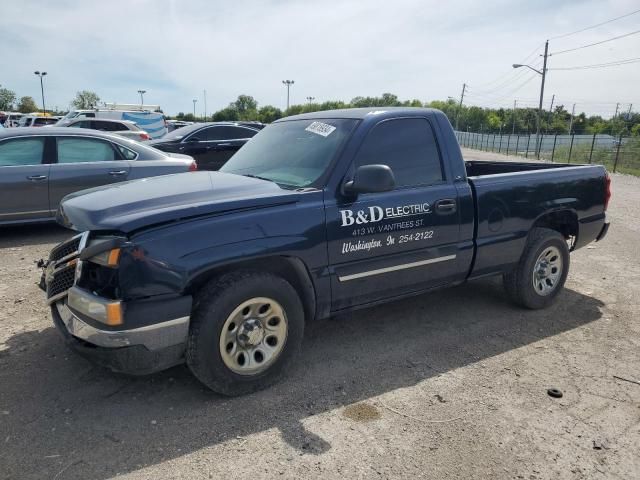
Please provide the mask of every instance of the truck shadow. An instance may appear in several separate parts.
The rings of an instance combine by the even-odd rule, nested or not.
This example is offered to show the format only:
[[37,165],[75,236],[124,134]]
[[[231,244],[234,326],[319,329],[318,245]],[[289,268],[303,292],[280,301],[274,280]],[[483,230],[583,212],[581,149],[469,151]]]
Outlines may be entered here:
[[67,350],[53,328],[17,334],[9,338],[0,354],[0,459],[6,478],[51,478],[64,468],[64,478],[104,479],[170,460],[218,443],[240,441],[243,437],[276,427],[284,440],[301,454],[320,454],[333,448],[327,441],[304,428],[303,422],[306,418],[398,389],[589,323],[601,317],[602,302],[569,289],[564,291],[556,305],[546,311],[526,311],[509,305],[498,281],[490,279],[310,324],[306,331],[303,353],[287,379],[268,390],[234,399],[220,397],[203,388],[183,366],[149,377],[134,378],[117,375],[94,366]]
[[0,248],[12,248],[33,245],[49,245],[58,243],[78,233],[53,223],[44,223],[40,224],[19,226],[8,226],[0,227]]

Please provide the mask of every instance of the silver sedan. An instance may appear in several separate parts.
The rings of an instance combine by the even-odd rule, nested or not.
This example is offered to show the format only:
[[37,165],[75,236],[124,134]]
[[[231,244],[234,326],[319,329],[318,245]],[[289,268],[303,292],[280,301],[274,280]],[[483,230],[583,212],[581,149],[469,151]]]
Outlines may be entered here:
[[65,195],[81,190],[98,186],[142,178],[197,170],[196,162],[191,156],[166,153],[132,140],[98,131],[92,130],[51,127],[47,128],[16,128],[0,130],[0,225],[53,221],[60,202]]

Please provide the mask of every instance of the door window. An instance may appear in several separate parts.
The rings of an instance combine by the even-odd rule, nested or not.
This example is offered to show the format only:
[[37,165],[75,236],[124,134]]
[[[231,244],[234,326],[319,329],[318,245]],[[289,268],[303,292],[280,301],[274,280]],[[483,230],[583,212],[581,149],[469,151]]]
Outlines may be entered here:
[[116,152],[108,142],[100,140],[87,138],[58,138],[57,143],[58,163],[74,163],[95,162],[120,160],[116,156]]
[[72,124],[68,127],[79,128],[92,128],[91,123],[91,121],[87,120],[82,120],[84,121],[79,121]]
[[356,166],[375,164],[389,165],[394,174],[397,187],[403,187],[434,184],[444,181],[439,150],[431,127],[427,119],[417,118],[407,118],[384,121],[375,126],[368,135],[357,154],[355,162]]
[[39,137],[37,138],[21,138],[8,140],[0,143],[0,166],[40,165],[42,162],[45,138]]
[[91,122],[94,129],[102,131],[118,131],[129,130],[125,126],[117,122],[109,122],[97,120]]
[[250,129],[232,126],[214,126],[216,127],[211,127],[197,133],[196,135],[199,139],[212,141],[219,140],[229,140],[249,138],[253,137],[257,132]]

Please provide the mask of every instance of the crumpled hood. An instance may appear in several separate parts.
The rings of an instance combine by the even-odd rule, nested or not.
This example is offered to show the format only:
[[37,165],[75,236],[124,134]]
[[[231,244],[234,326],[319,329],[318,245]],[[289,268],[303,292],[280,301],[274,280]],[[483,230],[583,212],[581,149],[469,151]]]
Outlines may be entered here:
[[299,192],[282,189],[274,182],[219,172],[191,172],[148,178],[99,187],[70,194],[62,200],[57,216],[58,223],[78,231],[95,230],[119,231],[125,233],[158,224],[189,218],[251,208],[259,208],[296,202],[300,196]]

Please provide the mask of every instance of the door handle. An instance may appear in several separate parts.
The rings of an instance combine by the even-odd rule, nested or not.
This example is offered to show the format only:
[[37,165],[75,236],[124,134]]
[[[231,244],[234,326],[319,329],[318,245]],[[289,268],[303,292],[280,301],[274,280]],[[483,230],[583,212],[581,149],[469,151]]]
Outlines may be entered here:
[[457,206],[455,199],[440,199],[435,204],[436,213],[443,215],[447,215],[452,214],[456,212]]
[[218,143],[217,146],[222,147],[229,146],[232,144],[230,143]]
[[44,175],[33,175],[31,176],[27,176],[26,178],[31,181],[39,181],[44,180],[48,178],[48,176]]
[[116,171],[110,171],[109,174],[113,176],[119,176],[124,175],[128,172],[125,170],[120,170]]

